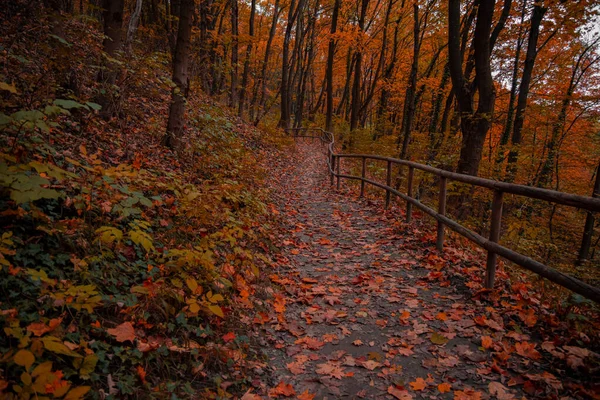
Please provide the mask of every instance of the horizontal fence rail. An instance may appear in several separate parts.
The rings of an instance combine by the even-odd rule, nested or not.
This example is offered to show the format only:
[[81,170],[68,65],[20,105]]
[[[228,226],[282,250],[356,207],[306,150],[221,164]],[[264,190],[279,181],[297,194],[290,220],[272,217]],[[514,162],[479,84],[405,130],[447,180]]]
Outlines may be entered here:
[[[318,140],[327,146],[327,168],[331,184],[339,188],[342,179],[356,180],[360,181],[360,196],[364,195],[365,183],[385,190],[385,208],[389,207],[392,194],[406,201],[406,221],[411,222],[413,205],[438,221],[436,247],[442,252],[446,226],[487,250],[485,288],[492,289],[494,285],[497,260],[498,255],[574,292],[600,304],[600,289],[499,244],[504,194],[507,193],[573,207],[593,212],[600,212],[600,198],[588,197],[545,189],[497,181],[448,171],[406,160],[367,154],[347,154],[335,152],[335,139],[333,134],[320,128],[294,128],[286,130],[296,138],[310,138]],[[460,182],[493,190],[489,238],[482,236],[446,216],[447,184],[448,180]],[[439,176],[439,198],[437,211],[422,203],[413,196],[413,182],[415,169]],[[380,183],[366,177],[366,160],[386,161],[386,184]],[[408,167],[407,193],[401,192],[391,186],[392,170],[393,165]],[[340,162],[342,158],[362,160],[361,177],[341,173]]]

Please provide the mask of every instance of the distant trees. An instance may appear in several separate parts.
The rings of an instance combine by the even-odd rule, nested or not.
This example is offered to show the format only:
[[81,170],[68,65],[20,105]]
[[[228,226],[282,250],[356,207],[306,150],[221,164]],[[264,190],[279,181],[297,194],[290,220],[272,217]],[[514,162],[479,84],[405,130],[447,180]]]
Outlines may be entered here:
[[[389,143],[389,153],[439,165],[472,175],[484,174],[511,181],[532,183],[547,187],[556,181],[565,135],[580,135],[580,127],[597,119],[597,107],[590,105],[600,97],[594,88],[598,80],[597,44],[593,31],[586,37],[579,27],[600,14],[590,0],[557,4],[530,0],[389,0],[346,2],[339,0],[274,0],[241,2],[237,0],[102,0],[103,48],[112,60],[124,46],[130,56],[136,27],[154,32],[157,41],[171,50],[174,86],[165,143],[173,147],[183,132],[185,101],[190,79],[198,81],[198,86],[236,110],[238,116],[256,125],[263,121],[275,121],[279,127],[301,126],[309,121],[339,132],[344,144],[351,147],[355,138],[365,134],[372,141]],[[100,82],[114,86],[117,73],[105,62],[99,74]],[[49,0],[44,3],[61,13],[73,5]],[[109,114],[111,98],[100,98]],[[586,52],[584,43],[596,43]],[[585,92],[585,101],[577,100]],[[536,160],[525,165],[522,160]]]

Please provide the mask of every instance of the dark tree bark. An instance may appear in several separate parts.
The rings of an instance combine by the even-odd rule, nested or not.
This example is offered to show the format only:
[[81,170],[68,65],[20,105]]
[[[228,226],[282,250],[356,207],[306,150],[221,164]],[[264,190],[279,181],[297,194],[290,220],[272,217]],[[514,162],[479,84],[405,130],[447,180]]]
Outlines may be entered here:
[[186,98],[189,90],[189,81],[188,72],[192,18],[194,10],[194,0],[181,0],[177,38],[173,63],[173,75],[172,79],[175,84],[173,89],[166,134],[164,138],[163,144],[172,149],[179,150],[181,146],[181,138],[184,132],[185,122],[184,118]]
[[[390,95],[390,91],[384,86],[381,91],[379,102],[377,109],[376,128],[373,137],[374,140],[381,135],[385,135],[390,133],[388,128],[390,124],[391,120],[388,114],[388,104]],[[396,20],[394,31],[394,37],[392,49],[392,52],[389,63],[384,70],[383,77],[384,84],[385,83],[389,82],[392,78],[395,68],[397,60],[397,53],[399,45],[399,35],[401,23],[403,18],[403,13]],[[400,8],[404,10],[405,1],[403,0]]]
[[[460,47],[460,0],[449,0],[449,41],[449,59],[450,73],[461,119],[462,141],[459,163],[457,168],[458,172],[470,175],[477,175],[482,156],[484,142],[490,127],[495,97],[495,90],[492,79],[490,57],[490,40],[492,20],[494,11],[494,0],[481,0],[478,8],[473,43],[473,53],[475,76],[475,84],[473,88],[465,76],[462,69],[462,55]],[[478,100],[477,109],[474,109],[473,103],[476,90],[478,94]]]
[[[351,113],[350,120],[350,130],[352,131],[356,129],[360,120],[360,113],[362,104],[361,97],[361,86],[362,64],[362,52],[360,48],[358,48],[355,53],[354,78],[352,88]],[[364,26],[369,0],[362,0],[360,8],[358,22],[357,26],[360,34],[364,33]]]
[[[590,258],[590,253],[592,241],[594,230],[595,220],[594,213],[590,212],[587,212],[582,241],[579,251],[577,259],[577,265],[581,265],[582,263]],[[600,161],[595,172],[595,182],[594,187],[592,191],[592,197],[600,197]]]
[[239,117],[242,117],[245,105],[246,94],[249,75],[250,69],[250,59],[252,51],[254,34],[254,24],[256,5],[256,0],[251,0],[251,8],[249,20],[249,33],[250,41],[247,45],[243,71],[242,80],[240,91],[238,114]]
[[231,76],[230,80],[231,82],[229,102],[229,107],[235,107],[238,101],[238,58],[239,54],[238,45],[238,5],[238,0],[231,0],[231,33],[232,37],[231,56]]
[[513,130],[511,140],[512,147],[509,153],[507,168],[506,181],[513,182],[516,173],[518,156],[519,152],[518,147],[522,140],[522,130],[524,122],[526,106],[535,62],[538,53],[537,44],[539,33],[540,24],[547,9],[542,7],[538,4],[535,4],[532,12],[528,43],[522,77],[520,85]]
[[444,131],[440,128],[438,131],[438,125],[441,107],[445,93],[445,89],[450,78],[449,67],[447,62],[444,67],[442,78],[433,102],[432,113],[429,128],[429,136],[430,140],[428,156],[428,161],[432,161],[435,160],[438,151],[442,144],[444,136]]
[[403,139],[399,158],[405,159],[408,147],[415,111],[415,97],[417,80],[417,76],[419,64],[420,42],[420,33],[419,10],[416,1],[413,5],[413,17],[414,21],[413,34],[413,59],[410,72],[408,85],[406,90],[401,135]]
[[326,100],[326,119],[325,130],[331,132],[333,127],[332,125],[333,109],[333,70],[336,41],[333,36],[337,30],[337,24],[339,11],[341,0],[335,0],[332,14],[330,34],[331,36],[329,41],[326,74],[326,83],[327,89]]
[[252,102],[253,104],[252,110],[253,109],[257,108],[255,112],[256,118],[253,125],[257,126],[260,120],[261,110],[265,105],[266,93],[266,81],[269,59],[270,59],[272,43],[275,35],[281,10],[279,7],[279,0],[275,0],[272,23],[271,26],[268,39],[265,50],[261,73],[257,85],[260,89],[260,97],[257,90],[256,95],[260,99],[254,98]]
[[295,0],[291,0],[288,16],[283,45],[282,64],[281,89],[280,119],[277,127],[286,129],[290,127],[291,117],[291,102],[290,83],[291,79],[290,56],[290,45],[292,33],[295,22],[300,10],[303,8],[303,0],[299,0],[297,7]]
[[305,64],[303,70],[300,71],[300,81],[298,85],[299,88],[297,98],[295,121],[294,120],[295,127],[301,127],[304,114],[304,108],[307,95],[307,86],[309,82],[309,77],[311,73],[314,58],[316,38],[316,23],[320,7],[320,0],[316,0],[313,13],[307,18],[309,18],[307,30],[307,34],[309,37],[305,51]]
[[516,43],[516,50],[511,81],[511,86],[508,105],[506,122],[501,137],[499,145],[500,146],[496,160],[496,175],[500,174],[501,165],[505,159],[505,146],[507,145],[511,135],[514,121],[514,106],[517,95],[518,75],[519,72],[521,51],[523,42],[523,27],[526,8],[527,4],[527,0],[523,0],[518,35]]

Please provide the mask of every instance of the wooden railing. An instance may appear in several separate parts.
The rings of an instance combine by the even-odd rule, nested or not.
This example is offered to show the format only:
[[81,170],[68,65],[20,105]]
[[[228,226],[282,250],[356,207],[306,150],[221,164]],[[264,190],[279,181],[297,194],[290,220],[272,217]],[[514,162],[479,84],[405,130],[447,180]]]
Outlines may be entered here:
[[[341,179],[360,180],[360,196],[363,197],[366,183],[385,190],[385,208],[389,207],[392,194],[406,201],[406,221],[410,223],[413,205],[437,220],[437,237],[436,244],[439,251],[443,250],[446,226],[487,250],[485,288],[492,289],[494,285],[497,257],[500,256],[570,290],[600,304],[600,289],[543,264],[524,255],[499,244],[504,194],[507,193],[587,210],[593,212],[600,212],[600,198],[588,197],[523,185],[507,183],[463,174],[455,173],[406,160],[367,154],[344,154],[335,152],[335,139],[333,134],[320,128],[297,128],[288,130],[297,138],[303,137],[317,139],[327,146],[327,167],[332,186],[335,182],[339,190]],[[446,216],[447,183],[448,179],[493,190],[489,238],[482,236]],[[413,181],[415,169],[439,176],[439,198],[437,211],[429,207],[413,197]],[[386,180],[385,184],[366,178],[366,160],[377,160],[386,162]],[[401,192],[391,186],[393,164],[408,168],[408,175],[406,193]],[[362,160],[361,176],[341,174],[340,161],[345,158]]]

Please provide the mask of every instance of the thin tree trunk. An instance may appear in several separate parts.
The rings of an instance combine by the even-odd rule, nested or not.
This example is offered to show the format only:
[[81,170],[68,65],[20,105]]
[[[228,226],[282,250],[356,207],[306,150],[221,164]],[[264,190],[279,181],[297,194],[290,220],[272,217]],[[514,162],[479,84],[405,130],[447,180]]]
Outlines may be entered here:
[[[350,120],[350,130],[352,131],[356,129],[360,120],[360,114],[362,102],[361,99],[361,86],[362,64],[362,51],[360,43],[355,53],[355,59],[354,78],[352,88],[351,113]],[[358,30],[360,36],[364,31],[364,26],[369,0],[362,0],[358,22]],[[352,142],[352,135],[349,136]],[[358,39],[362,41],[362,38]]]
[[532,13],[531,22],[526,55],[521,83],[520,84],[513,130],[511,140],[511,148],[508,158],[506,181],[513,182],[516,173],[518,157],[519,152],[518,148],[522,140],[522,131],[524,123],[525,113],[534,65],[537,55],[537,43],[539,35],[540,24],[547,9],[535,4]]
[[[592,240],[593,235],[594,231],[595,220],[594,213],[588,211],[586,215],[586,219],[584,229],[581,246],[578,255],[577,261],[577,265],[581,265],[584,261],[589,259]],[[595,182],[594,187],[592,191],[592,197],[600,197],[600,161],[595,172]]]
[[266,94],[266,78],[269,60],[270,58],[272,43],[276,32],[279,16],[281,11],[279,7],[279,0],[275,0],[273,15],[273,18],[265,50],[261,73],[257,85],[260,91],[260,98],[257,90],[256,97],[252,100],[253,108],[257,107],[255,112],[252,113],[257,116],[254,125],[258,125],[259,115],[261,114],[260,110],[264,105]]
[[326,97],[326,119],[325,130],[331,132],[333,128],[332,124],[333,110],[333,74],[334,58],[336,42],[335,38],[333,36],[336,34],[338,17],[341,0],[335,0],[332,15],[332,19],[330,33],[331,36],[329,41],[326,75],[327,96]]
[[232,42],[231,65],[231,83],[229,103],[229,107],[235,107],[238,101],[238,44],[239,40],[238,35],[238,0],[231,0],[231,28]]
[[514,114],[515,110],[514,106],[517,94],[518,74],[519,70],[520,58],[523,41],[523,27],[526,8],[527,4],[527,0],[523,0],[519,29],[516,44],[516,50],[512,73],[510,94],[507,109],[507,117],[503,132],[500,140],[498,154],[496,160],[495,175],[499,175],[502,163],[503,163],[506,157],[505,152],[505,147],[508,143],[512,131],[514,120]]
[[189,63],[191,30],[194,7],[194,0],[181,0],[178,31],[173,64],[173,81],[176,85],[173,89],[166,134],[164,138],[164,145],[172,149],[180,150],[182,144],[181,139],[184,132],[185,122],[184,116],[186,99],[189,89],[188,67]]
[[131,47],[138,25],[142,9],[143,4],[143,0],[136,0],[136,5],[134,10],[130,18],[128,26],[126,42],[126,46],[129,52],[131,52]]
[[402,127],[402,147],[400,153],[400,158],[405,160],[407,152],[415,111],[415,96],[417,80],[417,75],[419,63],[420,41],[419,9],[416,1],[413,5],[413,16],[414,20],[413,37],[413,59],[410,72],[408,85],[405,96],[405,103]]
[[239,102],[238,115],[241,118],[243,114],[247,89],[248,80],[250,69],[250,59],[252,51],[254,34],[254,22],[256,6],[256,0],[251,0],[251,8],[249,20],[249,33],[250,41],[247,46],[244,64],[240,94]]

